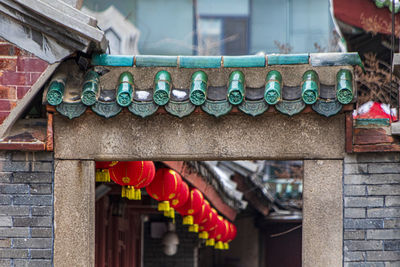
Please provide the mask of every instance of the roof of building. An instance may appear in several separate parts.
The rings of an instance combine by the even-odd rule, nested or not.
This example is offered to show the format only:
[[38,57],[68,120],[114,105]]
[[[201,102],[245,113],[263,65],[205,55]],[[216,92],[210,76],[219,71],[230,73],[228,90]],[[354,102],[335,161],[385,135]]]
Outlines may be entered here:
[[55,106],[57,111],[71,119],[80,116],[88,109],[101,116],[108,118],[115,116],[125,108],[135,115],[145,117],[152,115],[163,107],[170,114],[181,118],[190,114],[197,109],[216,117],[227,114],[236,107],[245,114],[256,116],[264,113],[272,106],[281,113],[292,116],[304,110],[308,104],[317,114],[328,117],[339,113],[343,107],[356,101],[356,89],[354,85],[353,72],[354,65],[361,65],[361,61],[357,53],[315,53],[317,54],[242,56],[129,56],[95,55],[92,60],[92,67],[84,74],[74,62],[65,63],[49,84],[44,95],[44,103]]
[[42,59],[50,63],[54,63],[61,60],[75,52],[79,51],[89,53],[93,51],[102,52],[106,50],[108,43],[103,32],[97,28],[97,20],[89,16],[65,2],[60,0],[0,0],[0,37],[1,37]]

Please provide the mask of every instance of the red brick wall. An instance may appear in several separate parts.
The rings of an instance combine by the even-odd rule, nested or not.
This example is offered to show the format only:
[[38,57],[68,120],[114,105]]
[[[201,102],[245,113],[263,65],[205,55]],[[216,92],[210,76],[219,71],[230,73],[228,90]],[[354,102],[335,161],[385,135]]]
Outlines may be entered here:
[[23,98],[32,85],[35,83],[38,78],[47,67],[48,63],[38,58],[26,51],[20,49],[14,45],[0,38],[0,125],[16,105],[19,99]]

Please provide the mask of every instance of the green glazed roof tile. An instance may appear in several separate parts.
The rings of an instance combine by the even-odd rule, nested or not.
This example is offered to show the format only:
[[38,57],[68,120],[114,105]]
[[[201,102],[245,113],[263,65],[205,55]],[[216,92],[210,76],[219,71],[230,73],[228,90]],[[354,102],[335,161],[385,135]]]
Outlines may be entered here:
[[138,67],[177,67],[178,65],[178,57],[176,56],[166,56],[146,55],[139,55],[135,56],[135,66]]
[[92,62],[91,62],[93,66],[97,65],[102,66],[129,66],[127,67],[133,66],[134,60],[134,56],[117,55],[99,54],[95,54],[92,58]]
[[222,56],[179,56],[179,67],[184,68],[220,68],[221,64]]
[[267,60],[268,60],[267,64],[270,65],[283,65],[302,64],[308,64],[309,62],[309,54],[272,54],[267,56]]
[[223,56],[223,66],[227,68],[231,68],[250,67],[265,67],[266,63],[266,59],[265,56]]
[[310,64],[313,66],[334,66],[355,65],[362,65],[362,62],[358,54],[359,53],[314,53],[310,54]]

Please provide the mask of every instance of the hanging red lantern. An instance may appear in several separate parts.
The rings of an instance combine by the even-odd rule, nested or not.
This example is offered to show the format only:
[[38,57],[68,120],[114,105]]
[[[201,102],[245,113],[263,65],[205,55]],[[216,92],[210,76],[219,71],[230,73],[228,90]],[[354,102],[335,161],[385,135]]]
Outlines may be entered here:
[[193,215],[199,212],[200,212],[201,209],[204,202],[204,198],[202,193],[197,189],[193,187],[190,191],[189,197],[188,199],[183,206],[179,207],[177,210],[183,217],[183,222],[181,222],[185,225],[193,225]]
[[161,168],[156,171],[155,177],[152,183],[146,187],[146,190],[151,197],[156,200],[160,202],[158,205],[158,211],[169,211],[170,208],[169,201],[175,198],[180,190],[182,182],[181,176],[175,171],[171,169],[165,168]]
[[96,182],[110,182],[110,178],[109,169],[110,168],[114,166],[119,162],[117,161],[96,161],[95,165],[96,169]]
[[228,240],[230,230],[229,226],[229,222],[225,219],[221,217],[220,219],[222,223],[220,223],[218,227],[222,227],[221,228],[219,232],[219,236],[218,234],[216,238],[217,243],[215,244],[215,248],[218,249],[224,249],[226,248],[225,245],[227,238]]
[[176,209],[184,205],[187,200],[188,200],[189,196],[189,188],[186,182],[182,181],[180,189],[175,198],[171,200],[169,200],[170,206],[170,207],[169,211],[164,211],[164,216],[174,219],[175,217],[175,209]]
[[229,235],[229,226],[227,221],[221,216],[219,216],[218,219],[219,219],[217,225],[217,232],[215,248],[217,249],[221,249],[221,250],[225,248],[224,243],[226,239]]
[[208,214],[206,213],[207,209],[207,203],[204,201],[200,211],[193,215],[193,225],[190,225],[188,230],[190,231],[188,232],[193,232],[198,233],[199,231],[199,225],[201,222]]
[[208,239],[207,239],[205,244],[207,245],[205,246],[215,246],[215,239],[217,234],[217,230],[216,228],[214,229],[209,232],[208,233]]
[[232,223],[228,222],[229,224],[229,234],[226,239],[224,244],[224,248],[227,249],[229,249],[229,243],[233,240],[235,239],[237,232],[236,226]]
[[154,178],[155,174],[155,167],[153,161],[120,161],[109,169],[110,176],[113,181],[118,184],[122,186],[122,197],[126,197],[129,199],[133,199],[137,200],[141,199],[141,193],[140,189],[151,183]]
[[209,214],[202,220],[202,221],[199,225],[199,229],[200,233],[199,234],[199,238],[204,239],[208,239],[209,237],[209,232],[215,229],[216,228],[217,220],[217,215],[218,217],[216,210],[212,208],[208,204],[208,206],[210,209],[210,210],[205,212]]

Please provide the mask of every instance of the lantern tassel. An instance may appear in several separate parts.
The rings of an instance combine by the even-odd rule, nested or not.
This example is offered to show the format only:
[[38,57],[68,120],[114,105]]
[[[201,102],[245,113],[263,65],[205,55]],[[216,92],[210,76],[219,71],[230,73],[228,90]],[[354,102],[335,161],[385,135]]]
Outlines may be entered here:
[[170,207],[171,208],[167,211],[164,211],[164,216],[168,218],[175,219],[175,212],[174,208]]
[[202,239],[208,239],[208,232],[204,231],[200,233],[199,234],[199,238]]
[[136,189],[135,192],[135,200],[141,200],[141,190],[140,189]]
[[215,245],[215,249],[223,250],[224,249],[224,245],[222,241],[218,241]]
[[206,242],[206,246],[214,246],[215,245],[215,241],[214,238],[210,238],[212,239],[207,239]]
[[107,169],[100,169],[96,170],[96,182],[110,182],[111,179],[110,178],[109,170]]
[[224,249],[227,250],[229,249],[229,243],[225,242],[224,245]]
[[158,203],[158,211],[169,211],[170,208],[169,201],[165,201]]
[[198,233],[199,231],[199,225],[197,224],[192,224],[194,225],[190,225],[189,228],[189,232],[191,232]]
[[134,187],[132,186],[122,186],[121,197],[125,197],[129,199],[130,200],[138,200],[137,196],[136,195],[136,191]]
[[184,216],[182,224],[185,225],[193,225],[194,221],[193,216],[189,215],[185,216]]

